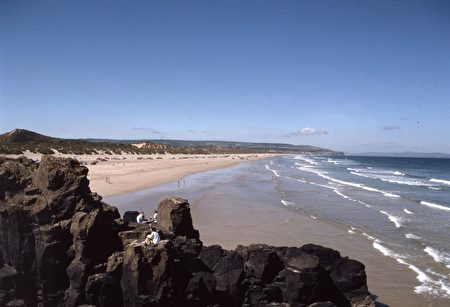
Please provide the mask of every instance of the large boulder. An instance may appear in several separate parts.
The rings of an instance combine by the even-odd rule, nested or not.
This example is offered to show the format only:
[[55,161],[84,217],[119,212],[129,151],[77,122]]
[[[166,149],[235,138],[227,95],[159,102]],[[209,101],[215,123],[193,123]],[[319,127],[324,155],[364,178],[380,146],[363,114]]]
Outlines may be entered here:
[[199,232],[193,228],[192,218],[191,218],[189,202],[185,199],[180,198],[176,197],[170,197],[160,202],[158,209],[158,228],[162,231],[170,235],[177,236],[185,236],[189,238],[199,238]]
[[245,289],[241,286],[245,275],[244,262],[240,255],[234,251],[224,253],[226,254],[222,257],[214,267],[214,276],[216,280],[216,285],[215,289],[219,296],[220,301],[223,301],[225,306],[235,306],[239,305],[243,298]]
[[137,222],[137,218],[140,213],[137,211],[125,211],[122,218],[124,222],[131,223],[135,223]]
[[288,260],[286,264],[286,282],[285,299],[290,305],[295,306],[302,304],[311,304],[315,302],[330,301],[339,306],[350,306],[350,302],[339,291],[334,284],[331,278],[324,268],[320,264],[320,259],[316,255],[304,253],[306,254],[300,254],[295,257]]

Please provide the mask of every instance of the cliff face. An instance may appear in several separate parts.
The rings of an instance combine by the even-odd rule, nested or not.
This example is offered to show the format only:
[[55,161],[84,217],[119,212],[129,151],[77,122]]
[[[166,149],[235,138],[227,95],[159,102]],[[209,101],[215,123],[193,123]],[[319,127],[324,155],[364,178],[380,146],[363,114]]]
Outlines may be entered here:
[[100,196],[90,192],[86,169],[75,160],[44,157],[39,164],[24,158],[14,160],[0,157],[0,306],[75,306],[82,305],[107,306],[266,306],[307,306],[314,303],[323,302],[320,306],[369,306],[374,304],[367,287],[364,264],[341,256],[338,251],[311,244],[300,247],[274,247],[263,245],[240,246],[234,251],[223,250],[219,245],[204,247],[197,231],[193,228],[188,201],[177,198],[165,199],[159,206],[159,231],[163,240],[158,244],[150,247],[142,244],[149,226],[121,220],[116,208],[103,203]]

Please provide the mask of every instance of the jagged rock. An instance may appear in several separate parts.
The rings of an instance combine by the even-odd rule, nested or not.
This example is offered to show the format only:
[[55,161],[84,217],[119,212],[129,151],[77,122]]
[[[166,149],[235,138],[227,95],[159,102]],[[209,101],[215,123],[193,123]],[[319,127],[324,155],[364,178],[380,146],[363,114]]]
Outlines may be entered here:
[[209,272],[200,271],[196,273],[190,280],[186,289],[186,300],[189,305],[200,306],[204,306],[209,305],[214,303],[214,295],[216,284],[216,280],[213,274]]
[[286,264],[286,301],[293,306],[296,306],[300,303],[307,304],[311,304],[315,302],[330,301],[339,306],[350,306],[350,304],[344,296],[336,287],[326,270],[321,266],[319,258],[316,255],[304,253],[288,260]]
[[215,266],[219,261],[222,258],[224,251],[221,246],[217,245],[213,245],[209,246],[204,246],[201,251],[199,255],[199,258],[203,264],[208,270],[213,271]]
[[99,274],[90,275],[87,280],[85,292],[86,294],[86,298],[88,303],[98,307],[106,307],[123,306],[123,300],[120,282],[113,275],[109,273],[97,273]]
[[190,210],[188,201],[184,199],[175,197],[171,197],[164,200],[159,204],[158,209],[158,228],[163,231],[171,235],[178,236],[185,236],[189,238],[199,238],[199,232],[193,228],[192,219],[190,214]]
[[124,222],[131,223],[136,223],[137,221],[137,217],[140,213],[137,211],[125,211],[122,218]]
[[170,303],[170,269],[173,259],[173,248],[170,242],[166,243],[168,244],[155,246],[150,248],[142,244],[133,243],[128,246],[124,253],[123,265],[121,283],[123,294],[123,298],[125,306],[138,306],[154,304],[164,305]]
[[[90,192],[87,177],[87,169],[72,159],[60,159],[44,156],[39,164],[23,157],[17,160],[0,158],[0,240],[0,251],[6,263],[14,267],[18,272],[17,297],[23,299],[27,305],[33,306],[40,302],[46,305],[52,306],[84,302],[84,286],[91,269],[100,263],[105,261],[112,251],[122,249],[113,221],[120,216],[117,210],[101,202],[101,197]],[[85,223],[81,216],[91,217],[91,224]]]
[[0,200],[4,200],[7,192],[13,194],[19,191],[19,192],[27,188],[31,180],[30,172],[34,172],[38,165],[31,160],[23,157],[16,160],[10,159],[0,159]]
[[15,268],[7,265],[3,265],[0,269],[0,290],[6,291],[14,288],[14,279],[17,277],[18,273]]
[[230,306],[358,306],[373,306],[374,301],[367,288],[364,265],[357,261],[342,257],[337,251],[311,244],[300,247],[273,247],[261,244],[239,247],[234,251],[225,251],[219,245],[203,246],[198,231],[193,228],[188,201],[180,198],[169,198],[159,203],[157,228],[163,240],[156,245],[146,246],[143,242],[150,230],[148,224],[136,224],[134,213],[127,213],[128,222],[121,220],[117,209],[101,202],[101,197],[89,191],[86,169],[75,160],[44,157],[40,163],[24,158],[8,159],[0,158],[0,306]]
[[115,252],[108,258],[106,271],[112,274],[113,274],[120,280],[122,275],[123,257],[124,252]]
[[140,224],[135,224],[132,228],[122,231],[119,232],[119,236],[123,246],[126,246],[131,243],[143,242],[145,240],[146,236],[146,235],[151,233],[151,230],[148,224],[144,223]]
[[234,251],[226,252],[225,256],[221,258],[214,268],[214,276],[216,279],[216,290],[223,299],[226,306],[233,306],[238,305],[240,301],[242,301],[244,294],[244,290],[241,286],[241,283],[245,275],[244,268],[244,261],[238,253]]
[[247,247],[242,246],[238,246],[236,250],[241,256],[245,262],[247,276],[258,280],[259,283],[266,284],[271,283],[273,280],[284,267],[283,263],[277,253],[275,248],[262,244],[256,245],[251,245]]
[[[330,248],[326,248],[318,245],[312,244],[306,244],[299,248],[297,252],[313,254],[318,257],[320,263],[323,268],[327,270],[333,270],[336,266],[336,260],[340,260],[341,256],[339,252]],[[289,249],[287,255],[293,250],[294,249]]]

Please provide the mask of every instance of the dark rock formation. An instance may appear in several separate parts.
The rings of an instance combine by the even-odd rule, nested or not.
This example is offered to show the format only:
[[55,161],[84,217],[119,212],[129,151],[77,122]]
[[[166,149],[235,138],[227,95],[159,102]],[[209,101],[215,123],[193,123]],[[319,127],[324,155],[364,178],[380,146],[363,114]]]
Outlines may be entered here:
[[254,306],[373,306],[374,302],[367,288],[364,265],[357,261],[342,257],[337,251],[311,244],[300,247],[273,247],[261,244],[237,247],[235,251],[223,250],[219,245],[203,246],[198,231],[193,229],[188,200],[170,197],[159,204],[157,226],[163,240],[158,245],[146,246],[143,242],[150,230],[148,225],[134,223],[135,217],[127,217],[126,221],[120,219],[117,209],[101,202],[101,197],[90,192],[87,177],[87,169],[74,160],[44,157],[39,164],[24,158],[14,160],[0,157],[0,306]]
[[158,209],[158,223],[160,230],[174,236],[185,236],[189,238],[199,238],[199,232],[193,228],[188,201],[184,199],[175,197],[171,197],[164,200],[159,204]]
[[139,212],[137,211],[125,211],[122,218],[124,222],[131,223],[136,223],[137,221],[137,217],[139,214]]

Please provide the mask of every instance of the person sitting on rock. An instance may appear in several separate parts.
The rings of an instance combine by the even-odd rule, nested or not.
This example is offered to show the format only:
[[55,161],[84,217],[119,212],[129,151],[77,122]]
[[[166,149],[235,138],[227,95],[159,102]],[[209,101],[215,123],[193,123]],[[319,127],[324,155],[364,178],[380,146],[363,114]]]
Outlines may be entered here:
[[158,213],[157,210],[154,210],[153,221],[156,222],[157,220]]
[[152,245],[156,244],[160,242],[160,238],[159,234],[156,230],[156,228],[152,227],[151,230],[152,230],[151,234],[147,235],[144,243],[147,245]]
[[141,211],[137,217],[136,219],[137,223],[143,223],[148,221],[145,219],[145,215],[143,211]]

